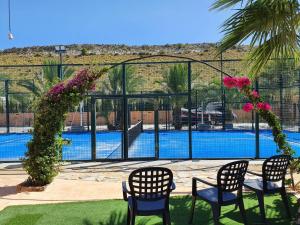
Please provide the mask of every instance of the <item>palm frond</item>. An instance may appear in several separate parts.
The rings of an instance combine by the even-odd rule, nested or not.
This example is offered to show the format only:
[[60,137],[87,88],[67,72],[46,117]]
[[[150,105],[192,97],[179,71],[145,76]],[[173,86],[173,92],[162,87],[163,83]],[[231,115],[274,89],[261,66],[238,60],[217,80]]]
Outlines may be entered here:
[[58,82],[59,81],[58,74],[58,70],[57,66],[52,66],[54,65],[58,65],[59,63],[57,61],[53,60],[47,60],[43,62],[43,77],[48,83],[52,83],[53,84]]
[[[244,2],[245,2],[245,0],[219,0],[214,3],[213,4],[211,7],[212,10],[218,9],[219,10],[223,10],[229,8],[238,4],[239,2],[242,6]],[[246,1],[247,2],[249,3],[251,1],[247,0],[249,1]]]
[[156,81],[156,82],[161,84],[169,93],[182,93],[187,91],[188,82],[188,72],[187,65],[185,64],[179,64],[171,67],[164,73],[161,81]]
[[67,66],[66,65],[63,69],[63,79],[68,79],[69,78],[74,74],[75,70],[74,68]]
[[30,80],[19,80],[17,84],[22,87],[24,88],[35,95],[36,96],[40,96],[41,94],[41,87],[36,85],[37,84],[35,84]]
[[[299,43],[298,30],[300,24],[299,5],[298,0],[275,0],[271,1],[267,0],[254,0],[252,1],[246,1],[243,8],[237,10],[230,18],[226,20],[222,27],[223,27],[224,37],[219,48],[219,52],[222,52],[250,38],[250,48],[251,52],[249,56],[251,69],[251,72],[257,74],[270,58],[281,58],[294,57],[298,58]],[[240,1],[219,0],[214,4],[216,8],[222,9],[222,6],[232,6]]]

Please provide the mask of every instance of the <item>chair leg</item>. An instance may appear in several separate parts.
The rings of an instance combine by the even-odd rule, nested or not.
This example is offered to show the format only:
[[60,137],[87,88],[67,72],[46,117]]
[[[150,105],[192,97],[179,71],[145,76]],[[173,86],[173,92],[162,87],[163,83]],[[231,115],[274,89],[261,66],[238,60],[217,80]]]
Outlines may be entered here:
[[128,206],[127,217],[127,225],[130,225],[131,219],[131,214],[130,209]]
[[239,205],[238,201],[235,205],[235,208],[234,208],[236,211],[239,206]]
[[286,209],[287,217],[290,218],[291,218],[291,217],[288,201],[286,191],[284,188],[280,193],[284,204]]
[[197,197],[193,196],[192,199],[191,214],[189,222],[189,224],[192,224],[193,222],[194,212],[195,208],[196,198]]
[[238,203],[242,217],[245,225],[247,225],[248,224],[245,210],[244,205],[243,199],[242,196]]
[[264,205],[264,196],[262,192],[256,192],[258,199],[261,216],[261,219],[264,224],[266,220]]
[[133,212],[131,212],[131,218],[130,225],[135,225],[135,213]]
[[169,211],[167,211],[163,213],[163,225],[171,225],[170,219],[170,215]]
[[216,204],[212,204],[211,207],[212,207],[213,215],[214,224],[217,225],[219,225],[219,219],[221,210],[221,206],[220,206]]

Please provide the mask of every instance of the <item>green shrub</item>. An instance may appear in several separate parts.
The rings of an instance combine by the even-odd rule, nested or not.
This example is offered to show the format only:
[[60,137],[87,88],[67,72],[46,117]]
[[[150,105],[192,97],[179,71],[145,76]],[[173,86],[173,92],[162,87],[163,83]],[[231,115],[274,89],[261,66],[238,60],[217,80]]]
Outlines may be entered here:
[[88,50],[86,48],[82,48],[81,51],[81,56],[85,56],[88,55]]

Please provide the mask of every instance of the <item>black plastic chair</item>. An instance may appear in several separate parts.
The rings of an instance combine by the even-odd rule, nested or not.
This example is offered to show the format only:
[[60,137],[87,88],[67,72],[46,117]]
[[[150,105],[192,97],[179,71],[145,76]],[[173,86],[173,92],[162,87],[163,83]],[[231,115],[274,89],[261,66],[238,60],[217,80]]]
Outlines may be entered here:
[[284,155],[276,155],[265,160],[262,167],[262,174],[257,173],[249,171],[247,173],[261,177],[258,179],[248,179],[244,182],[244,186],[249,189],[255,192],[258,198],[259,206],[260,209],[262,222],[265,222],[266,219],[264,207],[264,195],[269,194],[280,193],[285,206],[287,212],[287,216],[290,218],[291,217],[289,209],[288,201],[286,192],[285,187],[285,177],[290,160],[290,156]]
[[163,225],[170,225],[169,200],[169,196],[171,191],[175,189],[175,185],[173,182],[173,175],[172,171],[166,168],[158,167],[148,167],[135,170],[130,175],[128,180],[130,191],[127,189],[126,182],[122,182],[123,194],[124,201],[128,201],[128,206],[127,225],[135,225],[135,217],[139,215],[143,216],[156,215],[163,215]]
[[[247,221],[244,206],[242,194],[242,189],[245,177],[246,172],[248,167],[248,161],[242,160],[240,161],[236,161],[225,165],[220,168],[217,175],[217,184],[213,184],[207,181],[197,178],[193,178],[192,183],[192,204],[191,215],[189,223],[192,224],[194,215],[195,205],[197,198],[198,198],[207,202],[211,205],[213,213],[214,224],[219,224],[219,219],[221,211],[221,206],[223,206],[235,204],[239,205],[240,210],[245,224],[247,224]],[[212,188],[197,190],[197,182],[201,182],[208,185],[212,186]]]

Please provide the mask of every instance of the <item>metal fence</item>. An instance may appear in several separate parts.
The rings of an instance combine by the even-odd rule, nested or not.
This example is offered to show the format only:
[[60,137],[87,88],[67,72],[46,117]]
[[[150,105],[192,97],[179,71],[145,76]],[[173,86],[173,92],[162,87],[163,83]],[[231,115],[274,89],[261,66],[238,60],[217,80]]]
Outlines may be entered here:
[[[160,159],[249,158],[263,158],[276,154],[277,147],[274,143],[270,129],[266,123],[253,113],[243,112],[242,107],[246,100],[237,90],[227,90],[221,82],[225,75],[237,76],[247,75],[247,68],[242,60],[206,60],[198,61],[182,57],[178,58],[164,56],[152,57],[132,60],[119,64],[103,64],[98,66],[115,66],[97,82],[96,91],[90,93],[85,100],[78,106],[69,110],[65,124],[64,137],[71,140],[71,144],[63,147],[63,160],[130,160],[143,159],[147,160]],[[31,137],[29,132],[32,127],[33,119],[32,104],[36,98],[54,83],[58,81],[58,75],[64,75],[67,80],[73,72],[86,65],[74,64],[62,65],[44,65],[0,66],[0,129],[1,133],[0,156],[0,161],[15,161],[23,157],[26,150],[26,143]],[[270,102],[275,113],[280,119],[289,142],[299,156],[300,155],[299,84],[299,67],[292,58],[287,60],[271,60],[253,86],[266,101]],[[23,80],[15,79],[21,76]]]

